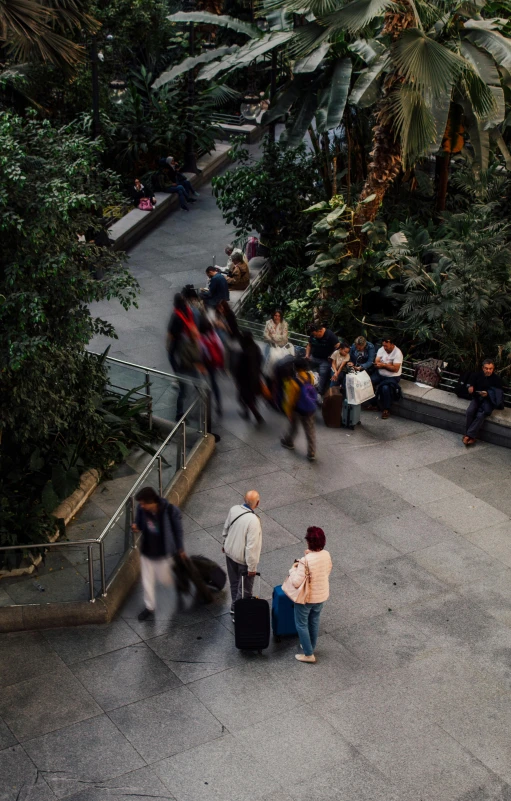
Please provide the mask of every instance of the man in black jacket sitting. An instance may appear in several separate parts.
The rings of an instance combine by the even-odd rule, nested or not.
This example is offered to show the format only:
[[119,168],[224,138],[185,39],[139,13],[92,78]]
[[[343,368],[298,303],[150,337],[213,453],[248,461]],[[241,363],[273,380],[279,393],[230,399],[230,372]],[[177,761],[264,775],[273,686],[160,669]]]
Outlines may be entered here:
[[490,416],[495,408],[503,408],[503,397],[502,382],[499,376],[495,375],[495,365],[493,359],[484,359],[482,366],[482,370],[475,373],[467,390],[472,397],[466,413],[466,432],[462,442],[467,446],[475,444],[480,430],[484,423],[486,417]]
[[229,301],[229,287],[226,278],[220,271],[218,267],[214,266],[209,266],[206,270],[206,274],[210,280],[208,289],[201,289],[200,295],[206,306],[215,309],[220,301],[224,300]]

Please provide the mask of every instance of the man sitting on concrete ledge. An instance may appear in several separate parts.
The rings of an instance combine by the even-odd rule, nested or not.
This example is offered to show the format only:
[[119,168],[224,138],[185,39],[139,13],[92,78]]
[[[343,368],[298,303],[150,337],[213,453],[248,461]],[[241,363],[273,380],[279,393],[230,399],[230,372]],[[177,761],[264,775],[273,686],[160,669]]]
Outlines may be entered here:
[[245,261],[242,254],[233,252],[230,257],[232,265],[230,273],[226,278],[229,289],[233,291],[244,290],[247,288],[250,282],[250,274],[248,265]]
[[395,344],[391,336],[385,336],[382,341],[382,347],[378,350],[374,364],[377,369],[371,376],[378,406],[371,405],[366,408],[371,410],[382,409],[382,419],[387,419],[390,415],[390,409],[393,401],[401,397],[399,386],[402,372],[403,355],[401,351]]
[[200,296],[207,307],[215,309],[220,302],[229,300],[229,288],[225,276],[221,274],[218,267],[214,266],[210,266],[206,268],[206,274],[210,280],[208,289],[200,289]]
[[503,408],[503,397],[502,382],[499,376],[495,375],[495,365],[493,359],[484,359],[482,366],[482,370],[475,373],[468,391],[472,398],[466,413],[466,432],[462,442],[467,446],[474,445],[486,418],[492,414],[493,410]]

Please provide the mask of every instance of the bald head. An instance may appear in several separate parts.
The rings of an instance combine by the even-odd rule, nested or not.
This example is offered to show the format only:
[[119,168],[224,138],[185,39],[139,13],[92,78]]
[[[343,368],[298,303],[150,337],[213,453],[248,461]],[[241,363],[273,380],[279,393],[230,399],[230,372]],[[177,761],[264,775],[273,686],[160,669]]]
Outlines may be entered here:
[[244,499],[246,504],[253,510],[258,506],[260,501],[260,497],[258,492],[254,490],[249,490],[246,494]]

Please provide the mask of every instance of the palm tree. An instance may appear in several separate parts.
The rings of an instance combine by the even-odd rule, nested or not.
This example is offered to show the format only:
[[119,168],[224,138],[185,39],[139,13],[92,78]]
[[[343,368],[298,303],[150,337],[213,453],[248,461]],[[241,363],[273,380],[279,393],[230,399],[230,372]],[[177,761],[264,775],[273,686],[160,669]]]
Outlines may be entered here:
[[6,46],[13,59],[18,63],[33,60],[38,60],[63,67],[74,66],[85,59],[85,48],[65,36],[82,29],[92,32],[98,31],[99,24],[85,12],[83,0],[0,0],[0,41]]
[[[299,142],[313,122],[318,132],[327,132],[340,126],[347,106],[373,108],[375,120],[369,172],[360,197],[367,202],[359,206],[356,223],[361,225],[374,218],[389,187],[403,168],[411,167],[420,157],[439,151],[448,125],[452,129],[455,116],[467,132],[474,151],[475,169],[484,170],[488,163],[490,132],[496,132],[498,145],[503,143],[498,128],[505,116],[504,85],[511,85],[511,41],[501,29],[506,20],[482,18],[478,6],[457,0],[420,0],[350,0],[266,0],[262,12],[269,22],[270,30],[264,35],[256,28],[228,17],[200,14],[177,14],[170,18],[176,21],[205,21],[231,27],[241,24],[251,41],[228,54],[210,51],[197,58],[209,61],[198,74],[198,79],[210,79],[218,74],[240,68],[274,47],[285,47],[291,61],[292,77],[276,97],[265,120],[269,122],[292,109],[293,121],[285,135],[291,146]],[[307,22],[294,30],[289,21],[292,11]]]

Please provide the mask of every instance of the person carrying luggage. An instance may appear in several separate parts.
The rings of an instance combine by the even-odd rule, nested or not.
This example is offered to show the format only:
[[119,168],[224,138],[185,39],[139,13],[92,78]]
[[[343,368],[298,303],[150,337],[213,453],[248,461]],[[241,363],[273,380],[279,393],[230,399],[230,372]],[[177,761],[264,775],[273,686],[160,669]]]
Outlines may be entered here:
[[242,597],[242,575],[244,579],[244,597],[251,597],[254,579],[256,575],[262,546],[262,530],[260,518],[255,511],[259,505],[260,500],[259,493],[254,490],[246,492],[244,503],[232,507],[229,512],[223,530],[223,545],[222,550],[225,554],[231,594],[231,607],[230,612],[234,617],[234,603]]
[[290,450],[294,449],[294,444],[299,422],[303,426],[307,441],[307,457],[310,462],[315,461],[316,442],[315,423],[315,417],[317,394],[314,384],[314,377],[308,369],[308,359],[300,358],[295,360],[295,375],[290,378],[284,380],[284,392],[283,409],[289,420],[289,429],[285,435],[280,441],[282,446]]
[[183,545],[183,529],[180,509],[159,496],[153,488],[145,487],[138,492],[135,498],[138,503],[135,520],[131,530],[141,532],[140,549],[141,574],[145,607],[138,616],[139,621],[153,620],[156,605],[155,590],[157,581],[165,586],[170,586],[172,582],[172,567],[174,556],[187,559]]
[[305,537],[308,546],[303,557],[295,562],[289,572],[289,576],[283,584],[283,590],[291,593],[290,597],[294,602],[295,623],[303,653],[296,654],[295,658],[299,661],[311,663],[317,661],[314,653],[318,639],[320,615],[325,603],[329,596],[329,576],[332,569],[332,562],[329,552],[325,550],[326,538],[323,530],[315,526],[310,526]]

